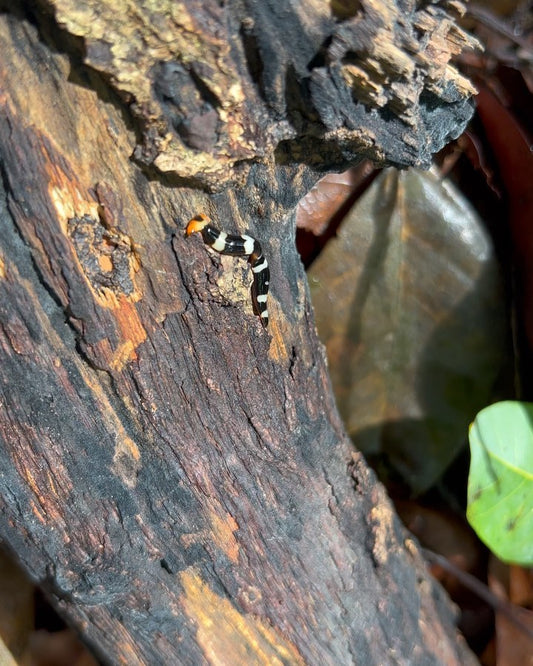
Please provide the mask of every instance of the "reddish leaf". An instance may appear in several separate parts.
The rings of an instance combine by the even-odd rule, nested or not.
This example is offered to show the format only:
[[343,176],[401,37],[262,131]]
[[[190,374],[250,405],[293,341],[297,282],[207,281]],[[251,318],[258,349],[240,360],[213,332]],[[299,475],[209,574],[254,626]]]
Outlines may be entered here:
[[[523,625],[523,629],[512,622],[508,616],[500,612],[496,613],[496,663],[500,666],[533,665],[533,640],[524,629],[528,629],[533,633],[533,613],[516,605],[508,607],[518,622]],[[509,595],[509,587],[513,587],[512,583],[514,566],[510,568],[493,558],[491,562],[489,578],[489,585],[492,592],[505,602],[514,601]]]
[[521,277],[523,298],[522,307],[525,330],[529,341],[530,350],[533,350],[533,179],[533,156],[530,145],[512,114],[486,89],[482,89],[478,97],[478,110],[500,167],[500,174],[508,195],[509,205],[509,218],[516,260]]
[[365,162],[340,174],[328,174],[317,183],[298,204],[296,219],[297,228],[305,230],[319,236],[324,233],[332,219],[361,184],[375,168],[366,160]]

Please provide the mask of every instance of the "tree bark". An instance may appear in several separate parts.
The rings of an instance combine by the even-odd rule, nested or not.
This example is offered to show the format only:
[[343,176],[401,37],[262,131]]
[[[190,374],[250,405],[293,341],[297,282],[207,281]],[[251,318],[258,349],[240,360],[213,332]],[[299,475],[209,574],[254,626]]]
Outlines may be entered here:
[[[171,4],[155,12],[141,5],[120,12],[108,5],[53,3],[31,15],[23,8],[0,15],[2,81],[0,139],[2,177],[0,259],[0,495],[2,540],[104,663],[117,664],[305,664],[468,663],[473,659],[455,630],[453,608],[427,573],[416,544],[402,528],[382,488],[345,435],[334,404],[323,352],[315,333],[304,273],[293,243],[295,205],[323,171],[369,156],[384,162],[404,165],[428,162],[430,154],[460,130],[470,115],[469,84],[448,66],[450,54],[469,41],[436,4],[418,12],[414,6],[340,3],[332,13],[323,3],[196,3],[191,0],[173,17]],[[208,253],[200,238],[183,238],[185,222],[199,212],[210,213],[225,230],[259,237],[271,267],[270,326],[265,332],[249,304],[250,271],[245,262]],[[409,40],[415,33],[442,51],[432,61]]]

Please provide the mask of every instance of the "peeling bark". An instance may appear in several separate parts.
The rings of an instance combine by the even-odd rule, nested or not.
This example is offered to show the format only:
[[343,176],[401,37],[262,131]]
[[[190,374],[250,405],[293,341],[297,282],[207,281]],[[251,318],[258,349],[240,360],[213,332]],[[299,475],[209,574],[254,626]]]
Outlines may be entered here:
[[137,5],[136,12],[126,12],[118,19],[114,0],[84,2],[81,6],[76,0],[50,0],[59,24],[84,41],[84,62],[103,74],[128,106],[141,132],[134,154],[139,163],[215,189],[232,182],[245,183],[251,163],[267,159],[279,148],[293,161],[310,161],[317,170],[345,166],[364,156],[378,163],[401,166],[428,165],[432,154],[458,135],[471,115],[473,87],[449,62],[461,50],[479,45],[454,22],[465,10],[458,0],[449,0],[421,5],[413,1],[367,0],[357,3],[294,2],[289,5],[273,0],[245,0],[221,4],[216,0],[177,3],[171,0]]

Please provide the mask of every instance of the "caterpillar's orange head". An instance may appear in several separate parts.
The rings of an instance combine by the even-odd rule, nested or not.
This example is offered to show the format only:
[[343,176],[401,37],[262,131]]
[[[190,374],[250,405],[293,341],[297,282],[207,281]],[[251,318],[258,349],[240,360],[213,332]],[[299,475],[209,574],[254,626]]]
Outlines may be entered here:
[[200,232],[210,223],[210,219],[204,214],[199,214],[190,220],[188,223],[184,234],[188,237],[193,233]]

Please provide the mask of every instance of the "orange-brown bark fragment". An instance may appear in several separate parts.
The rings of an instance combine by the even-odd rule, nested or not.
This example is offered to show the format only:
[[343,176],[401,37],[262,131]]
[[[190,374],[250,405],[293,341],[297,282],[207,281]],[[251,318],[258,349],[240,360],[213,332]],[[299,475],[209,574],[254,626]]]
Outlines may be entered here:
[[264,620],[247,614],[243,615],[229,600],[215,594],[201,578],[197,571],[191,568],[181,573],[180,579],[185,593],[183,604],[188,615],[197,624],[197,640],[210,664],[244,664],[262,666],[304,665],[304,661],[295,646],[277,630]]

